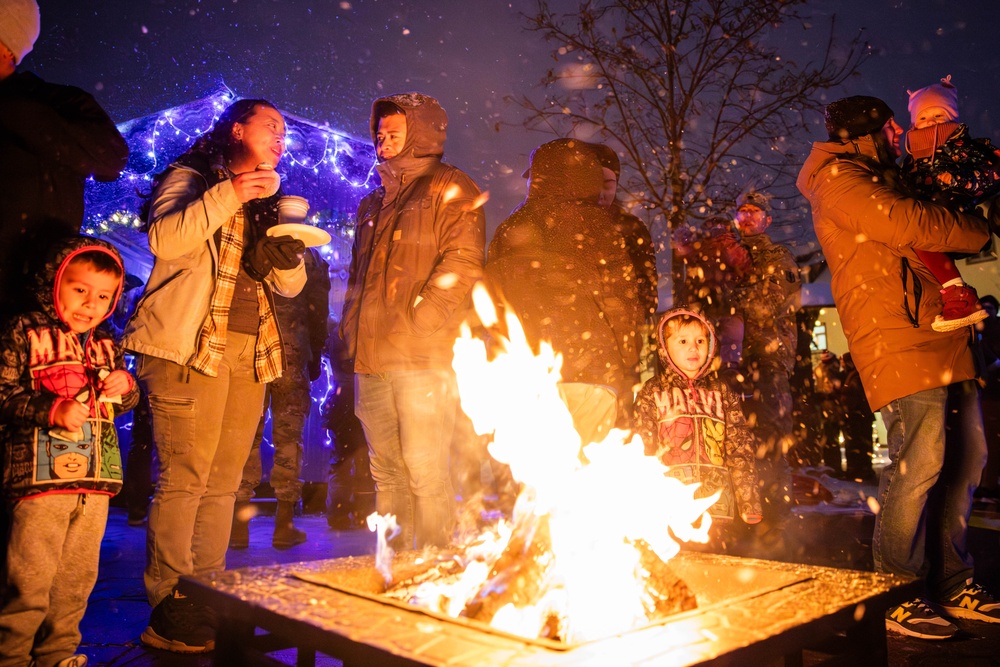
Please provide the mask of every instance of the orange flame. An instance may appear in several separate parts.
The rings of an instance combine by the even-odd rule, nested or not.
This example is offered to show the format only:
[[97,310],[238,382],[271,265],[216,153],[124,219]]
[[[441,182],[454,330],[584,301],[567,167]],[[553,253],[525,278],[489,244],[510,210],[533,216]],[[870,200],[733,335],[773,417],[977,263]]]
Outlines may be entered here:
[[645,576],[636,543],[642,541],[665,562],[680,550],[677,540],[706,542],[711,519],[706,511],[719,497],[693,498],[698,485],[687,485],[667,475],[657,459],[645,456],[643,444],[638,435],[625,443],[626,432],[614,431],[602,442],[580,447],[580,439],[558,390],[562,360],[545,341],[535,355],[517,318],[508,312],[505,318],[507,337],[497,334],[498,315],[484,288],[477,284],[472,297],[480,319],[493,333],[492,359],[485,341],[473,337],[466,325],[454,346],[454,364],[463,408],[478,433],[494,435],[488,450],[494,459],[509,466],[514,478],[523,484],[510,525],[505,520],[476,538],[463,552],[468,565],[456,579],[423,583],[410,601],[456,617],[487,581],[488,575],[510,540],[512,527],[527,517],[545,517],[551,534],[551,554],[546,555],[545,581],[538,583],[541,594],[527,606],[506,605],[493,616],[492,626],[533,639],[541,636],[550,617],[560,618],[560,635],[564,641],[580,641],[630,630],[648,623]]

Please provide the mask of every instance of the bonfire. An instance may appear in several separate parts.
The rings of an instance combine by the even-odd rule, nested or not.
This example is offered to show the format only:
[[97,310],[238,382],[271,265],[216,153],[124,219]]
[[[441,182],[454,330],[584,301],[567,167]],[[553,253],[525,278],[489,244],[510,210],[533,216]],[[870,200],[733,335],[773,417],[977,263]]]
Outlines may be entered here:
[[477,313],[490,334],[489,344],[464,327],[453,349],[462,407],[480,435],[491,434],[489,454],[508,467],[521,488],[512,514],[442,550],[394,558],[390,544],[395,518],[372,515],[368,525],[379,534],[378,567],[385,580],[384,596],[452,617],[471,619],[522,637],[576,643],[632,630],[696,606],[695,597],[667,563],[679,550],[679,541],[707,541],[711,520],[707,512],[718,496],[695,499],[696,487],[664,475],[664,468],[653,458],[645,456],[641,439],[613,430],[604,441],[583,446],[558,391],[561,359],[545,341],[536,353],[526,339],[519,321],[508,311],[501,336],[496,310],[483,286],[477,286],[473,295]]

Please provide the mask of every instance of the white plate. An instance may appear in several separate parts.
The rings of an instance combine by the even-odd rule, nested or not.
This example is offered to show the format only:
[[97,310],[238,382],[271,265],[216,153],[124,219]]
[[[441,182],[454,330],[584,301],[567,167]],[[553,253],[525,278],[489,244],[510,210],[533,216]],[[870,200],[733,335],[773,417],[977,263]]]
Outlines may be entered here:
[[285,223],[273,226],[267,230],[268,236],[274,237],[287,235],[302,241],[306,247],[313,247],[325,245],[331,241],[331,237],[329,233],[322,229],[307,224],[297,223]]

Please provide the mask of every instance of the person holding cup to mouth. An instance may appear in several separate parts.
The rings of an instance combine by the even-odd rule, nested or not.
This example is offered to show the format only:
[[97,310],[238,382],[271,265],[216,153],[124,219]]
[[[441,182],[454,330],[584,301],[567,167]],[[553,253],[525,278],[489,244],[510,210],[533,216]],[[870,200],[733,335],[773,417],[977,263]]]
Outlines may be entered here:
[[265,384],[280,376],[286,361],[273,309],[273,293],[289,297],[299,294],[306,281],[302,242],[288,236],[269,237],[265,231],[276,223],[281,180],[274,170],[284,151],[285,124],[281,113],[267,100],[239,100],[225,110],[212,128],[153,181],[153,191],[143,212],[154,263],[145,293],[125,331],[123,345],[138,354],[136,374],[149,402],[160,473],[148,518],[145,587],[154,611],[140,640],[148,646],[183,653],[200,653],[214,649],[214,613],[186,599],[175,587],[179,577],[224,568],[235,496],[263,405]]

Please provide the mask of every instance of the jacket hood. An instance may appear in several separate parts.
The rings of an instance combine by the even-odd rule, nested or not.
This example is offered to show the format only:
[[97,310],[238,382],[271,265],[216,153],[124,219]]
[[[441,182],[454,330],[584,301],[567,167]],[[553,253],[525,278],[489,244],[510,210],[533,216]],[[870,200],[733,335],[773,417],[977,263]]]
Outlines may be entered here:
[[[716,333],[713,325],[701,314],[683,307],[679,307],[668,311],[662,316],[657,326],[658,355],[663,367],[671,369],[676,374],[687,381],[694,381],[703,377],[710,369],[714,360],[716,348]],[[691,378],[674,363],[667,351],[665,333],[666,324],[672,319],[683,316],[687,316],[701,322],[705,327],[708,333],[709,345],[705,361],[695,377]]]
[[406,135],[403,150],[389,161],[402,157],[434,157],[439,158],[443,156],[448,121],[447,114],[436,99],[418,92],[409,92],[382,97],[373,102],[370,120],[370,129],[373,146],[376,145],[378,119],[386,107],[396,107],[404,113],[406,120]]
[[603,188],[603,169],[589,144],[575,139],[558,139],[537,147],[531,154],[529,170],[530,178],[528,200],[584,201],[596,204]]
[[878,160],[876,147],[873,139],[870,135],[866,135],[846,142],[815,142],[796,179],[796,187],[807,199],[814,190],[812,183],[820,168],[837,159],[858,160],[869,163],[873,168],[881,170]]
[[47,256],[45,263],[39,271],[35,272],[32,291],[38,307],[49,316],[65,324],[57,299],[56,287],[61,279],[67,265],[72,259],[85,252],[94,251],[105,253],[111,257],[122,270],[114,298],[106,314],[101,318],[102,322],[111,316],[123,291],[125,276],[124,264],[118,251],[111,243],[93,237],[81,235],[70,238],[54,246]]

